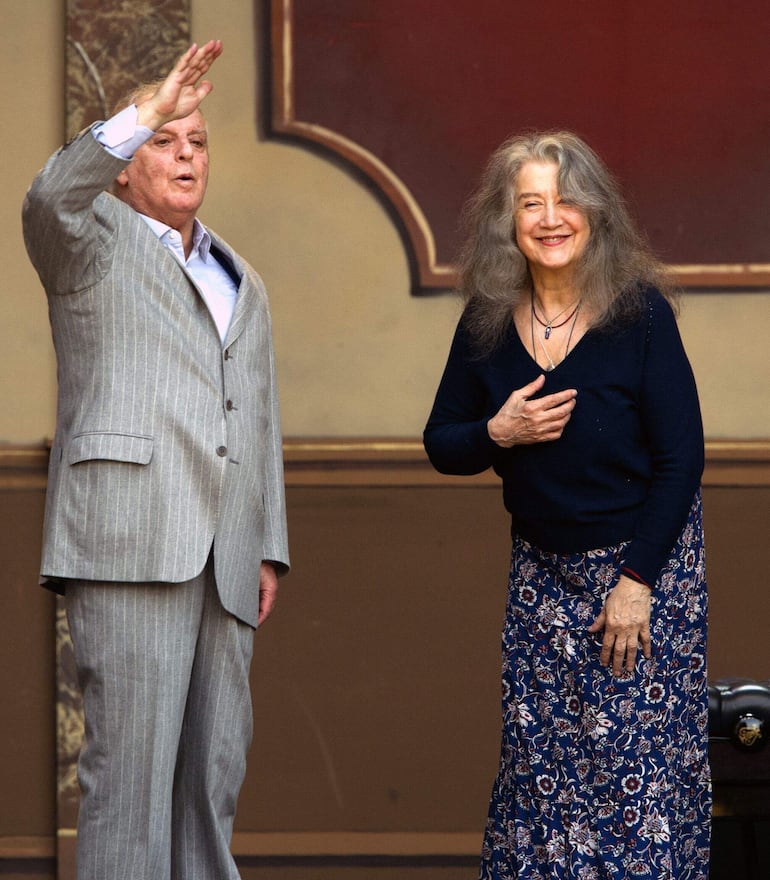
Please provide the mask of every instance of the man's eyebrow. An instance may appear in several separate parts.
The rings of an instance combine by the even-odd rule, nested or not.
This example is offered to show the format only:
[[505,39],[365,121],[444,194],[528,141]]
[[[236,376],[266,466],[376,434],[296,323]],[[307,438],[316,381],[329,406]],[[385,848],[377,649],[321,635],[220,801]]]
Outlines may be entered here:
[[[174,137],[178,136],[179,132],[176,132],[164,126],[154,131],[154,135],[165,134]],[[198,135],[207,135],[207,130],[206,126],[201,128],[195,129],[188,132],[184,132],[187,136]]]

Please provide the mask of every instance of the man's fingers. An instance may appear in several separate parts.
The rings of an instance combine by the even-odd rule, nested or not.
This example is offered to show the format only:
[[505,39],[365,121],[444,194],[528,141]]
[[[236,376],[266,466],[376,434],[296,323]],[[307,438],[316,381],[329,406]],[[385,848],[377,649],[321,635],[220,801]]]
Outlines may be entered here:
[[194,44],[180,57],[172,72],[185,85],[194,84],[199,78],[205,74],[222,51],[222,43],[218,40],[213,40],[200,47]]
[[205,74],[222,51],[222,43],[218,40],[212,40],[207,43],[196,51],[190,60],[190,68],[197,78]]

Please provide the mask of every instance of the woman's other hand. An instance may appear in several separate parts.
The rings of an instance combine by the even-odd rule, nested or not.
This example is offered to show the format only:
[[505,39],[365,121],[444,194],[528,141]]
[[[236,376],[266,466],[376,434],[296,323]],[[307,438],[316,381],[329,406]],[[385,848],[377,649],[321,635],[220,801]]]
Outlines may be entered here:
[[600,660],[602,665],[611,666],[614,674],[619,676],[624,668],[631,673],[635,667],[638,650],[640,643],[645,657],[649,659],[652,655],[650,627],[651,601],[651,588],[622,574],[615,586],[609,593],[602,611],[588,630],[591,634],[604,630]]
[[520,444],[530,444],[555,440],[559,438],[574,409],[577,393],[576,389],[569,389],[533,400],[528,399],[541,389],[545,381],[545,377],[542,373],[537,379],[512,393],[495,416],[487,424],[488,435],[497,445],[507,448]]

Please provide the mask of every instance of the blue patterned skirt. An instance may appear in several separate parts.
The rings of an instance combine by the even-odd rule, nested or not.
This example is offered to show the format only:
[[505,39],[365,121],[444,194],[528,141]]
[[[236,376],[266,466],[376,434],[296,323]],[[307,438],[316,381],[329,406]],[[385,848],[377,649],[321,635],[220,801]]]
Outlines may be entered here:
[[514,540],[503,643],[502,705],[503,729],[500,767],[493,789],[479,875],[484,880],[632,880],[706,880],[710,839],[711,787],[707,753],[708,727],[706,656],[707,603],[700,498],[698,494],[679,539],[654,588],[651,624],[653,655],[648,661],[639,652],[636,669],[617,677],[599,663],[601,635],[587,632],[619,574],[624,545],[572,555],[545,554],[522,540]]

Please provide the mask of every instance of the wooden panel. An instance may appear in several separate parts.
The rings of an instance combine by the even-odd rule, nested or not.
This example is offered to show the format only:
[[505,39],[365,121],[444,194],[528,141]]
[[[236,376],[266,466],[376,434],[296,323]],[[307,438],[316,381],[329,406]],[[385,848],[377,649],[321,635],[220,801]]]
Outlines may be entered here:
[[[488,487],[499,486],[499,479],[491,470],[474,476],[457,476],[437,474],[428,461],[420,441],[411,439],[359,438],[285,438],[284,455],[287,486],[433,486]],[[706,441],[705,450],[706,463],[703,479],[703,486],[722,486],[745,487],[770,486],[770,440]],[[0,447],[0,489],[45,489],[48,451],[42,447]]]
[[[421,443],[415,440],[356,439],[302,439],[288,438],[283,442],[287,485],[354,485],[500,487],[500,480],[492,470],[472,476],[439,475],[430,465]],[[770,440],[752,441],[707,441],[705,445],[706,463],[702,482],[704,486],[770,486]]]
[[[237,820],[237,831],[278,831],[434,833],[456,830],[480,834],[498,753],[499,635],[510,547],[496,492],[483,489],[435,489],[344,487],[293,487],[287,490],[293,569],[281,587],[280,608],[256,639],[254,671],[256,734]],[[484,537],[481,555],[469,524]],[[400,845],[412,849],[407,836]]]
[[55,826],[55,726],[53,611],[53,598],[37,586],[44,493],[40,487],[27,490],[0,488],[0,557],[2,564],[0,667],[2,702],[2,723],[0,727],[0,760],[2,764],[2,786],[0,790],[0,833],[13,841],[12,854],[26,847],[34,848],[36,839],[52,837]]
[[770,243],[763,231],[770,183],[770,162],[760,146],[770,138],[770,61],[766,52],[766,4],[760,0],[739,0],[730,4],[692,0],[630,4],[593,0],[589,14],[572,0],[523,5],[504,0],[455,0],[438,14],[436,5],[405,0],[272,0],[273,132],[329,148],[356,166],[379,188],[400,219],[409,240],[418,289],[442,288],[455,282],[451,263],[458,246],[458,217],[489,155],[509,134],[530,129],[570,129],[585,137],[621,179],[632,207],[655,248],[684,286],[767,286],[770,281]]
[[[499,629],[503,611],[509,548],[508,525],[495,482],[422,483],[419,443],[403,441],[312,442],[287,439],[289,522],[294,569],[282,583],[277,614],[257,636],[252,675],[256,730],[233,843],[244,880],[461,880],[473,875],[499,744]],[[0,538],[10,585],[3,607],[9,633],[0,644],[0,676],[12,722],[0,728],[0,747],[9,791],[0,808],[0,877],[10,864],[27,865],[31,877],[54,846],[53,624],[51,596],[36,586],[45,461],[45,450],[0,451]],[[770,598],[764,582],[764,542],[770,511],[770,486],[752,484],[753,463],[767,461],[767,448],[757,444],[712,447],[710,460],[744,462],[749,485],[710,485],[704,493],[711,606],[710,676],[770,678],[766,638]],[[61,829],[58,849],[63,869],[75,846],[72,830]],[[726,794],[719,803],[726,814],[736,809]],[[360,467],[369,485],[350,482]]]

